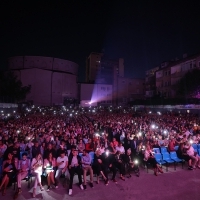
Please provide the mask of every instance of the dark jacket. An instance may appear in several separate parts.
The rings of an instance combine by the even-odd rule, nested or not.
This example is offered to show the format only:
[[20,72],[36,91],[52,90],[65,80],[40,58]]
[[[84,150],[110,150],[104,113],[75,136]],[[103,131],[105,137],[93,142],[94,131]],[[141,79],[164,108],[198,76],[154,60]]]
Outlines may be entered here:
[[[71,152],[68,158],[68,166],[70,166],[72,161],[73,155]],[[79,167],[81,167],[81,158],[78,154],[77,156],[77,160],[78,160]]]

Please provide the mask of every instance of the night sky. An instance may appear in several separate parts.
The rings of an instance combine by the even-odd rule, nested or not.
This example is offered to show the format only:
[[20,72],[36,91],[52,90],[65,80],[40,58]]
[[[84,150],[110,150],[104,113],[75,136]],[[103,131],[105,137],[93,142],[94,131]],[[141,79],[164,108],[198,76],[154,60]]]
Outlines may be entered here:
[[40,3],[43,1],[16,1],[1,1],[0,10],[0,27],[0,69],[5,68],[8,57],[18,55],[32,55],[56,57],[73,61],[79,64],[79,81],[84,81],[85,77],[85,58],[92,52],[103,52],[112,59],[123,57],[125,61],[125,76],[135,78],[145,78],[145,70],[157,67],[161,62],[177,58],[181,58],[184,53],[192,54],[196,53],[200,53],[200,1],[175,1],[165,0],[160,1],[126,0],[98,0],[82,0],[78,1],[74,0],[56,1],[44,1],[47,3]]

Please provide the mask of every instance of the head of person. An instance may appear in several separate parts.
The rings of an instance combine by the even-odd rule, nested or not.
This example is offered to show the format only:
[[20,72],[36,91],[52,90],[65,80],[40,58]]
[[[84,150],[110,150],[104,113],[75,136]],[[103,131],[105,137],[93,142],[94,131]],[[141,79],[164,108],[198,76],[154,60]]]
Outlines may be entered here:
[[187,140],[185,143],[186,147],[190,147],[192,143],[192,140]]
[[39,144],[37,140],[34,141],[34,146],[37,147],[39,146]]
[[113,142],[116,142],[116,138],[113,138]]
[[87,155],[88,153],[88,152],[85,148],[83,151],[83,155]]
[[27,153],[22,153],[22,160],[26,160],[27,158]]
[[101,150],[99,149],[97,149],[95,153],[96,153],[97,156],[101,155]]
[[42,158],[41,152],[40,154],[39,152],[36,156],[36,160],[41,160]]
[[65,154],[65,151],[63,150],[61,151],[60,152],[60,157],[63,158],[64,158]]
[[82,144],[83,142],[82,138],[79,139],[79,144]]
[[113,142],[110,142],[110,146],[113,147],[114,147],[114,146]]
[[131,149],[128,149],[127,151],[127,155],[131,155]]
[[52,159],[53,158],[53,154],[50,152],[48,155],[48,159]]
[[72,150],[72,152],[73,156],[77,156],[78,154],[78,148],[77,150],[76,148]]
[[147,145],[146,146],[146,150],[151,150],[151,148],[149,144]]
[[121,147],[122,145],[121,141],[120,143],[119,141],[118,146]]
[[15,142],[14,144],[14,148],[19,148],[19,146],[20,146],[18,142]]
[[51,143],[48,144],[48,149],[52,149],[52,147],[53,147]]
[[12,160],[13,158],[13,154],[12,153],[8,153],[7,158],[8,160]]

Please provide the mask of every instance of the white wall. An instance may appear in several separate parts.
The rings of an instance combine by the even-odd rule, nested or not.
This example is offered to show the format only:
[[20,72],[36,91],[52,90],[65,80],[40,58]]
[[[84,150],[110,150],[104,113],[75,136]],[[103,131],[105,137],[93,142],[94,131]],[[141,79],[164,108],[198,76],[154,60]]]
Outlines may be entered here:
[[64,73],[54,72],[52,78],[52,103],[55,104],[61,104],[63,103],[63,99],[64,97],[73,98],[77,99],[78,91],[78,87],[76,81],[76,76],[69,74]]
[[77,77],[78,71],[78,66],[76,63],[66,60],[55,58],[50,57],[34,56],[17,56],[11,57],[8,61],[10,69],[14,69],[15,72],[21,80],[24,86],[31,85],[31,92],[27,96],[27,101],[33,101],[37,105],[46,105],[59,104],[63,104],[63,100],[65,97],[68,98],[77,99],[78,97]]
[[30,94],[27,95],[27,99],[25,100],[32,101],[36,105],[46,105],[59,104],[63,104],[63,101],[64,97],[72,98],[77,99],[78,93],[78,89],[76,81],[76,76],[70,74],[57,72],[53,72],[48,70],[34,68],[32,69],[28,69],[16,70],[15,72],[18,76],[22,82],[23,86],[31,85],[31,90]]
[[50,105],[51,93],[51,72],[49,71],[33,68],[35,69],[26,69],[18,71],[19,76],[22,82],[23,86],[31,85],[31,92],[27,95],[27,99],[28,101],[32,101],[37,105]]

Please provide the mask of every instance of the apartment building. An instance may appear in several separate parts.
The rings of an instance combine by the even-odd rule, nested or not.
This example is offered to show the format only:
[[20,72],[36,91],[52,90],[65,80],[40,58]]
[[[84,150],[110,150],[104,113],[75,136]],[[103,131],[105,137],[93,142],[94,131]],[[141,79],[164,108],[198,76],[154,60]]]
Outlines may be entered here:
[[161,96],[167,98],[175,98],[176,96],[176,85],[180,80],[187,72],[196,68],[199,68],[200,70],[200,54],[196,54],[198,55],[188,56],[184,55],[184,58],[180,60],[172,61],[173,62],[163,64],[156,72],[156,93]]
[[145,81],[144,86],[145,84],[144,88],[145,98],[149,98],[155,96],[156,94],[156,74],[155,74],[158,69],[159,71],[159,67],[156,67],[152,69],[146,71],[145,76]]
[[[92,52],[88,57],[86,61],[86,83],[89,83],[101,85],[103,84],[112,86],[112,99],[107,101],[108,100],[104,101],[108,103],[110,102],[114,105],[120,105],[125,104],[132,100],[145,97],[144,96],[144,80],[142,79],[133,79],[124,77],[124,59],[122,58],[116,59],[114,60],[109,58],[101,53],[98,53]],[[86,99],[82,99],[82,94],[81,97],[81,101]],[[95,89],[95,86],[91,86],[94,87]],[[80,87],[83,88],[85,87]]]

